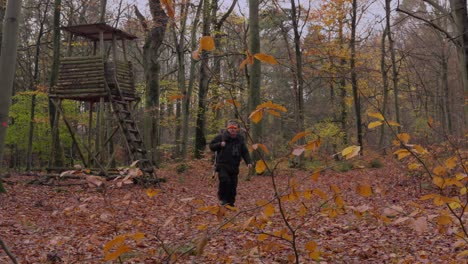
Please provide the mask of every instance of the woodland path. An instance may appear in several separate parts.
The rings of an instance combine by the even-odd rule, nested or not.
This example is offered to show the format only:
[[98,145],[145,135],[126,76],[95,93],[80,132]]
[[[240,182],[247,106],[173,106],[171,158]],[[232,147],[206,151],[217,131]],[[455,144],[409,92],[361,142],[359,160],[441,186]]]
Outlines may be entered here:
[[[215,231],[219,222],[217,216],[206,212],[217,204],[215,183],[210,176],[211,171],[209,161],[189,162],[189,169],[179,175],[174,164],[158,170],[158,176],[168,178],[159,192],[148,191],[140,186],[131,184],[116,188],[103,189],[89,186],[84,179],[52,181],[63,186],[26,185],[34,176],[14,175],[5,179],[8,194],[0,196],[0,236],[21,263],[104,263],[104,245],[118,235],[144,233],[145,237],[137,243],[131,239],[126,240],[132,251],[122,255],[122,263],[155,263],[154,259],[160,260],[163,256],[162,243],[167,248],[185,254],[170,263],[290,263],[288,256],[293,252],[279,243],[269,251],[258,250],[258,235],[228,228]],[[333,218],[317,213],[305,222],[299,233],[301,263],[315,263],[304,251],[304,244],[311,240],[317,242],[321,255],[321,263],[453,263],[458,250],[453,247],[455,239],[448,235],[440,234],[430,217],[437,214],[437,209],[429,202],[418,199],[430,190],[419,191],[419,184],[404,172],[401,165],[390,160],[384,162],[384,167],[360,169],[344,172],[327,171],[322,173],[317,182],[311,179],[311,172],[283,168],[275,179],[281,188],[294,178],[301,183],[297,189],[304,190],[318,188],[328,193],[332,184],[340,189],[347,208],[343,215]],[[252,214],[258,200],[272,198],[271,178],[266,176],[255,176],[249,181],[239,180],[237,207],[243,212],[236,219],[236,223],[244,223]],[[211,235],[202,255],[197,257],[187,252],[189,248],[199,246],[199,241],[208,231]],[[355,190],[359,183],[371,184],[375,193],[370,197],[362,197]],[[270,224],[281,229],[284,225],[276,212]],[[377,212],[393,221],[388,224],[368,212]],[[0,263],[10,263],[6,255],[0,248]],[[428,222],[418,223],[407,219],[426,217]],[[353,209],[368,211],[358,218]],[[241,168],[241,178],[246,172],[246,168]],[[228,211],[226,217],[231,216],[237,212]]]

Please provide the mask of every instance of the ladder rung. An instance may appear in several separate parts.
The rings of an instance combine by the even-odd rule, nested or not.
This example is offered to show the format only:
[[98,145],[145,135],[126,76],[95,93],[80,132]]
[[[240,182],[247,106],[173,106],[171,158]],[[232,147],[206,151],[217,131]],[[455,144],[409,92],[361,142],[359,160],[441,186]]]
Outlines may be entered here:
[[130,113],[131,112],[126,110],[120,109],[118,109],[115,111],[129,115]]
[[138,133],[138,130],[129,128],[127,128],[127,131],[132,133],[136,133],[134,134]]
[[114,100],[114,102],[119,104],[126,105],[127,105],[127,102],[125,101],[118,100]]

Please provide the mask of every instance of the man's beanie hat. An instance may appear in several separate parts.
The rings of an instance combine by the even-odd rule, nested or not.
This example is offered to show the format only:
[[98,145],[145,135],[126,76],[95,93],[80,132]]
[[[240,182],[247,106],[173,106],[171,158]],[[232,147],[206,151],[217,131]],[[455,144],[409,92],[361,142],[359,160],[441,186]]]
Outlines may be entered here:
[[239,128],[240,126],[239,127],[239,122],[236,120],[229,120],[227,123],[226,127],[228,128],[231,127]]

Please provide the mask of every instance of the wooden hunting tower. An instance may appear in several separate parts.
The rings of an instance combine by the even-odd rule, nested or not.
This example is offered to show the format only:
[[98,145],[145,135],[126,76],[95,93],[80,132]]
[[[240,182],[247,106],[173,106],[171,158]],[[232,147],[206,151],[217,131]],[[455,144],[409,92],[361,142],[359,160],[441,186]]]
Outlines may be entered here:
[[[132,104],[136,99],[133,71],[131,62],[127,60],[126,47],[126,41],[136,39],[137,37],[103,23],[88,24],[64,27],[61,29],[71,33],[70,40],[74,37],[82,37],[94,46],[87,49],[91,54],[84,56],[72,56],[60,58],[60,63],[58,79],[56,86],[51,88],[50,95],[65,123],[78,149],[79,154],[85,167],[89,167],[91,162],[97,165],[101,174],[107,175],[109,166],[104,164],[103,160],[97,157],[104,152],[105,145],[109,143],[117,130],[121,131],[125,140],[125,146],[132,161],[138,161],[138,165],[143,172],[153,175],[154,171],[152,163],[146,156],[147,152],[144,146],[140,132],[133,117]],[[108,103],[118,125],[106,140],[101,144],[96,143],[95,151],[91,151],[90,140],[88,140],[88,146],[84,145],[88,155],[87,161],[77,141],[73,127],[65,116],[61,103],[63,99],[74,100],[88,102],[90,106],[89,129],[92,125],[92,118],[93,102]],[[121,52],[123,56],[118,57],[117,50],[117,41],[121,41]]]

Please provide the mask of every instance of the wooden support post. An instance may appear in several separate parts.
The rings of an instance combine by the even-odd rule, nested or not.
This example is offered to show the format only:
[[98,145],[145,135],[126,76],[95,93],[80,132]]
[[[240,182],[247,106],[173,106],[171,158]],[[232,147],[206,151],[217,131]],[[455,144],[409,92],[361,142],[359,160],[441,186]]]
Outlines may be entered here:
[[126,41],[123,37],[122,40],[122,45],[124,60],[127,64],[128,63],[127,54],[126,45]]
[[[91,144],[91,134],[92,128],[93,112],[92,114],[93,108],[93,101],[89,102],[89,110],[88,135],[88,148],[91,149],[92,149]],[[88,165],[89,163],[92,167],[92,157],[91,153],[88,153]]]

